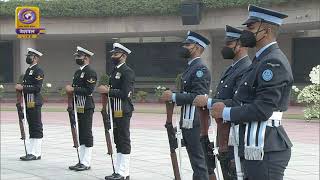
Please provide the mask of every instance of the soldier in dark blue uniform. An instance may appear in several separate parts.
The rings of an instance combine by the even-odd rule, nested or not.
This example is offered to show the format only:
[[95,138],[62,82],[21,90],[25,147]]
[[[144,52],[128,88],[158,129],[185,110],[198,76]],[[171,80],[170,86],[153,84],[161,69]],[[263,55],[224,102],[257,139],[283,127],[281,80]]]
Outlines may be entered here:
[[[194,103],[197,107],[203,107],[207,106],[208,109],[210,109],[213,103],[217,101],[228,99],[232,99],[238,86],[243,74],[246,70],[251,64],[251,60],[248,55],[248,47],[242,47],[239,39],[241,34],[242,34],[242,30],[226,25],[226,29],[225,46],[222,48],[221,53],[224,59],[232,59],[233,61],[232,65],[230,65],[222,75],[216,90],[216,94],[211,99],[204,95],[200,95],[195,98]],[[232,146],[230,146],[229,151],[222,154],[219,153],[219,158],[223,175],[225,180],[237,179],[237,177],[234,162],[234,154]]]
[[97,75],[95,71],[89,66],[90,62],[90,58],[95,54],[93,53],[79,46],[78,46],[75,54],[74,54],[76,62],[80,67],[74,74],[72,86],[67,84],[66,91],[70,93],[73,92],[75,97],[76,106],[78,119],[79,139],[80,146],[79,151],[80,163],[69,167],[70,170],[82,171],[90,169],[92,149],[93,145],[92,124],[93,115],[95,106],[92,95],[96,84],[97,79]]
[[175,102],[178,106],[182,106],[181,111],[181,115],[180,122],[182,129],[182,133],[185,144],[190,160],[191,165],[193,170],[193,180],[208,180],[208,172],[207,168],[204,154],[200,140],[200,126],[199,113],[196,107],[192,105],[194,98],[198,95],[204,94],[208,94],[210,86],[211,78],[210,72],[206,66],[202,61],[200,57],[204,50],[211,43],[206,38],[194,32],[189,31],[188,36],[181,50],[180,56],[188,60],[188,66],[182,76],[182,85],[181,92],[172,93],[170,90],[164,92],[161,99],[164,101],[171,101]]
[[282,180],[287,166],[291,156],[291,150],[292,144],[281,124],[282,113],[287,110],[293,79],[291,68],[287,58],[280,49],[276,41],[277,34],[284,19],[287,15],[271,10],[251,5],[249,7],[249,17],[244,24],[247,28],[240,37],[241,45],[252,48],[256,47],[257,51],[251,66],[247,70],[242,79],[234,97],[234,102],[240,102],[240,106],[234,106],[231,104],[226,104],[219,102],[214,104],[211,112],[215,118],[223,118],[223,122],[242,123],[246,123],[246,128],[244,131],[244,155],[245,159],[244,164],[245,173],[249,180]]
[[114,43],[111,57],[114,68],[111,75],[110,79],[109,86],[102,86],[98,87],[99,92],[102,93],[108,94],[111,99],[111,103],[113,119],[113,126],[114,141],[116,145],[117,152],[117,156],[115,166],[115,174],[110,175],[105,177],[106,180],[129,180],[130,160],[131,147],[130,132],[130,120],[134,109],[132,101],[132,97],[134,89],[135,73],[126,63],[127,58],[131,51],[120,43]]
[[44,54],[34,49],[28,47],[28,51],[26,59],[26,63],[30,65],[23,77],[23,84],[16,84],[16,90],[23,91],[26,107],[26,111],[27,119],[29,126],[29,136],[30,134],[29,144],[27,144],[27,155],[19,158],[25,161],[36,160],[41,159],[41,147],[43,135],[43,126],[41,118],[41,110],[43,102],[42,97],[40,93],[41,92],[44,75],[43,71],[38,65],[39,59]]

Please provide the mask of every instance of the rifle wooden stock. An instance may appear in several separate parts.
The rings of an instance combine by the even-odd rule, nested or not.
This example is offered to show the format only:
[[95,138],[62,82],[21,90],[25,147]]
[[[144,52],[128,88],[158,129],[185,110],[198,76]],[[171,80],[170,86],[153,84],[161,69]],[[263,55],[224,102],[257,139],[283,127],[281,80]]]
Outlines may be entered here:
[[111,137],[109,130],[112,128],[111,125],[110,113],[112,113],[110,109],[108,107],[107,109],[109,100],[106,94],[101,94],[101,98],[102,108],[101,113],[102,115],[105,132],[105,136],[107,145],[107,154],[109,154],[111,158],[112,167],[113,169],[113,173],[115,173],[115,170],[113,158],[113,151]]
[[172,121],[174,107],[174,103],[172,103],[166,102],[166,107],[167,117],[165,126],[167,130],[168,140],[169,140],[170,150],[171,152],[175,152],[175,149],[178,147],[177,142],[176,135],[176,131],[173,126]]
[[77,136],[77,132],[76,128],[71,127],[72,136],[74,144],[74,146],[72,147],[78,148],[79,146],[79,144]]
[[21,133],[21,140],[25,140],[26,138],[25,130],[24,129],[24,125],[22,121],[19,121],[20,135]]
[[177,141],[175,135],[175,131],[172,124],[172,120],[174,108],[174,103],[168,102],[166,102],[166,109],[167,117],[165,126],[167,130],[168,140],[169,140],[170,152],[171,161],[175,178],[175,180],[181,180],[181,176],[180,175],[178,162],[177,157],[175,150],[177,147]]
[[168,141],[169,139],[170,152],[175,153],[175,150],[178,146],[176,136],[176,132],[175,127],[174,129],[172,123],[170,123],[166,122],[165,127],[167,129]]
[[25,140],[26,138],[26,136],[24,126],[23,120],[24,118],[23,109],[21,105],[21,104],[23,100],[22,96],[22,92],[20,91],[16,91],[16,95],[17,99],[16,104],[17,110],[19,121],[19,125],[21,137],[22,140]]
[[110,133],[108,132],[105,134],[106,138],[107,146],[108,154],[111,155],[113,154],[113,148],[112,150],[111,140]]
[[76,125],[77,126],[75,118],[75,113],[77,112],[74,112],[73,98],[73,94],[68,93],[68,106],[67,110],[69,115],[69,117],[71,128],[72,137],[74,146],[72,147],[78,148],[79,146],[77,130],[77,129]]
[[107,111],[108,101],[107,96],[105,94],[101,94],[102,109],[101,112],[103,120],[104,127],[105,131],[105,135],[107,146],[108,154],[111,155],[113,154],[112,142],[111,141],[111,136],[109,132],[109,131],[111,128],[111,124],[109,114]]
[[174,152],[175,153],[170,153],[171,162],[173,167],[174,174],[175,180],[181,180],[179,169],[177,157],[176,153]]
[[215,174],[211,174],[210,176],[209,174],[209,180],[217,180],[216,175]]
[[209,124],[209,110],[206,108],[197,108],[199,109],[200,123],[200,136],[208,136]]
[[222,119],[221,121],[220,119],[217,124],[217,137],[218,135],[217,141],[219,149],[219,153],[222,152],[220,153],[228,152],[228,144],[230,128],[230,123],[223,123]]
[[174,103],[172,102],[166,102],[166,111],[167,117],[166,121],[167,123],[171,123],[172,125],[172,120],[174,108]]

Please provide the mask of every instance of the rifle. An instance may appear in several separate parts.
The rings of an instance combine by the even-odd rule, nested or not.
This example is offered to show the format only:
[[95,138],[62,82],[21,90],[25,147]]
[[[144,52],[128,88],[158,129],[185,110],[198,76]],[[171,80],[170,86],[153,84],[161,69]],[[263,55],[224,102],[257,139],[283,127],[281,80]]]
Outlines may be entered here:
[[173,169],[175,180],[181,180],[181,179],[177,157],[175,150],[178,146],[177,140],[176,137],[176,133],[173,127],[172,122],[173,113],[174,107],[174,103],[172,102],[166,102],[166,109],[167,117],[165,127],[167,130],[168,139],[170,148],[170,153],[171,161]]
[[[213,150],[214,155],[216,164],[216,172],[217,178],[218,180],[222,180],[224,179],[222,173],[221,165],[218,157],[219,155],[219,149],[216,144],[218,144],[218,142],[214,143],[210,143],[210,146]],[[214,127],[213,129],[213,134],[216,138],[217,140],[218,138],[218,134],[215,134]],[[213,122],[213,120],[211,115],[209,115],[210,121],[212,124]]]
[[228,145],[230,129],[230,123],[223,123],[223,122],[221,119],[218,124],[217,122],[217,137],[218,135],[217,141],[219,149],[219,154],[222,153],[227,153],[228,151]]
[[203,150],[205,157],[206,162],[209,174],[209,180],[216,180],[216,176],[214,172],[214,165],[215,159],[212,146],[208,136],[209,126],[209,110],[206,108],[198,108],[200,117],[200,140]]
[[[225,163],[227,160],[229,148],[228,142],[229,142],[230,124],[231,123],[223,123],[223,120],[221,119],[216,119],[217,125],[217,135],[218,157],[225,169]],[[223,175],[225,179],[227,179],[229,174],[225,173]]]
[[69,116],[70,123],[71,127],[71,131],[73,140],[73,147],[76,148],[78,159],[80,164],[80,159],[79,152],[78,147],[79,149],[78,132],[77,124],[78,118],[76,109],[75,98],[72,93],[67,93],[68,99],[68,105],[67,109]]
[[[112,130],[112,113],[110,107],[111,109],[110,102],[110,98],[106,96],[108,95],[102,94],[101,95],[102,108],[101,113],[102,115],[105,132],[105,136],[107,145],[107,155],[108,153],[111,157],[112,166],[113,170],[113,173],[115,173],[114,163],[113,158],[113,151],[111,137],[109,130],[113,131]],[[108,109],[107,111],[107,107],[108,105]]]
[[[19,122],[19,123],[21,138],[19,139],[23,140],[24,144],[24,147],[26,155],[27,156],[26,139],[25,129],[26,113],[26,108],[25,104],[24,95],[22,91],[20,91],[16,90],[16,94],[17,100],[16,105],[18,114]],[[22,102],[23,108],[21,105]]]
[[234,123],[231,123],[232,133],[233,131],[234,151],[234,156],[236,168],[237,180],[243,180],[244,176],[244,173],[242,171],[240,158],[238,154],[239,141],[237,139],[236,133],[237,135],[236,129]]

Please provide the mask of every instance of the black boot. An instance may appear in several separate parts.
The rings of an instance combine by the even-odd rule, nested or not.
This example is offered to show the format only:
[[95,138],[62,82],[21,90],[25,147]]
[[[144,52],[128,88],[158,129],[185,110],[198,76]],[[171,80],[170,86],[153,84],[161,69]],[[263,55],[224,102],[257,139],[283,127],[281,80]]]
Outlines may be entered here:
[[109,180],[113,179],[114,176],[116,176],[116,173],[111,174],[113,175],[105,176],[105,180]]
[[24,156],[20,158],[21,160],[25,161],[40,160],[41,158],[41,156],[39,156],[37,157],[31,154],[27,154],[27,156]]
[[80,166],[80,163],[75,164],[77,165],[69,166],[70,171],[71,170],[76,170],[76,168]]
[[130,179],[129,176],[125,177],[123,177],[123,176],[119,174],[115,174],[112,178],[106,180],[129,180]]
[[78,171],[83,171],[88,170],[92,167],[88,166],[86,166],[82,164],[78,165],[80,166],[75,167],[75,169],[73,170]]
[[25,160],[28,155],[26,155],[21,157],[20,156],[20,160]]

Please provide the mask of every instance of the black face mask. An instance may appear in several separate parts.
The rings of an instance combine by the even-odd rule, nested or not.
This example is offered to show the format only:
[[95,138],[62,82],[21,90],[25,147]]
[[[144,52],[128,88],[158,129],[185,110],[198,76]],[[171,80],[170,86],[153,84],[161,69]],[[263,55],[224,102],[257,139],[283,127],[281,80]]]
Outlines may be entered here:
[[238,44],[238,40],[237,39],[235,46],[232,48],[226,46],[222,48],[221,53],[224,59],[235,59],[233,58],[237,55],[236,54],[235,50]]
[[32,56],[27,56],[26,59],[26,63],[28,64],[32,64],[33,62],[33,58],[30,57]]
[[234,48],[231,48],[226,46],[222,48],[221,53],[224,59],[234,59],[234,58],[236,54],[234,51]]
[[260,32],[261,32],[265,30],[265,29],[260,30],[261,24],[262,24],[261,21],[258,29],[256,33],[250,32],[252,31],[244,30],[242,33],[240,37],[240,41],[242,46],[245,47],[247,47],[252,48],[256,46],[256,43],[263,39],[264,37],[258,40],[257,42],[256,37]]
[[242,46],[252,48],[256,46],[256,37],[254,33],[250,31],[246,30],[244,30],[241,35],[240,37],[240,41]]
[[83,66],[84,64],[84,59],[80,58],[76,58],[76,64],[80,65],[78,66]]
[[189,51],[190,50],[184,47],[181,47],[179,51],[179,56],[183,58],[187,59],[191,58],[191,52]]

